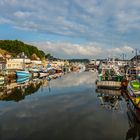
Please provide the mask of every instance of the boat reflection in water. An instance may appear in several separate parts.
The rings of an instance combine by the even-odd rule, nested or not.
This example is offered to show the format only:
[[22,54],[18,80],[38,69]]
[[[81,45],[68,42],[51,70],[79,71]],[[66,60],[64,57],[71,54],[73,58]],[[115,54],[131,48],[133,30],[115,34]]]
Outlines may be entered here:
[[126,134],[126,140],[132,139],[135,140],[140,140],[140,109],[136,108],[133,103],[129,100],[127,106],[127,113],[129,125],[129,128]]
[[28,82],[30,80],[29,77],[24,77],[22,78],[18,78],[16,79],[16,83],[19,83],[20,84]]
[[17,102],[21,100],[25,99],[25,96],[30,95],[38,91],[41,86],[47,86],[48,84],[48,83],[47,79],[34,79],[30,80],[30,79],[26,77],[24,78],[20,78],[16,79],[16,81],[11,83],[4,86],[1,86],[0,89],[0,100],[7,101],[15,101]]
[[107,109],[113,110],[117,110],[121,109],[120,101],[122,100],[121,93],[121,91],[119,90],[115,90],[107,89],[97,88],[96,91],[97,94],[98,92],[98,96],[96,96],[100,99],[101,103],[101,106]]

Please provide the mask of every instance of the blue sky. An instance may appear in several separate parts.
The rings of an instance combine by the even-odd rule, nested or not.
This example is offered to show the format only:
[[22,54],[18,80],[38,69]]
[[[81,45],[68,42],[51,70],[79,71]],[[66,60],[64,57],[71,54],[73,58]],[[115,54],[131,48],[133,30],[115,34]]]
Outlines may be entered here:
[[38,48],[43,49],[46,53],[50,53],[56,57],[65,58],[97,58],[101,57],[102,58],[110,56],[111,57],[115,56],[119,58],[122,53],[125,53],[128,58],[134,55],[132,52],[134,48],[139,48],[140,40],[140,0],[75,0],[13,0],[0,0],[0,39],[17,39],[23,41],[27,43],[36,45]]

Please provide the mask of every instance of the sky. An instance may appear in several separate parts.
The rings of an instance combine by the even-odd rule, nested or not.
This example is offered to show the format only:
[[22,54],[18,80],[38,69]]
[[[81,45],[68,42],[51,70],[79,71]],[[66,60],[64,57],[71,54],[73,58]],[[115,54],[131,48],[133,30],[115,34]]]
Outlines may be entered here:
[[51,53],[53,56],[61,58],[86,58],[93,59],[98,58],[117,57],[121,58],[123,53],[126,54],[126,59],[131,58],[135,54],[131,52],[139,47],[140,41],[140,0],[0,0],[0,40],[7,40],[5,39],[13,40],[17,39],[36,46],[47,54],[47,53]]

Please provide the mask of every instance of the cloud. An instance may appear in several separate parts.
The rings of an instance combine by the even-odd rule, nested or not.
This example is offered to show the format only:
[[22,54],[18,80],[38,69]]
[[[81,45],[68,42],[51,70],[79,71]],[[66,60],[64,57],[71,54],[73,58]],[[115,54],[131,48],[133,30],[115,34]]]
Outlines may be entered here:
[[110,49],[109,50],[110,53],[124,53],[122,52],[128,53],[132,52],[134,49],[132,47],[125,45],[126,46],[114,48]]
[[8,20],[12,21],[11,24],[14,27],[16,27],[21,30],[27,29],[41,33],[48,34],[53,34],[57,35],[64,36],[79,38],[85,38],[91,41],[95,40],[95,41],[99,40],[101,43],[103,40],[106,42],[110,40],[110,38],[119,42],[121,37],[123,39],[122,33],[133,32],[140,29],[139,25],[140,21],[140,14],[139,10],[140,8],[140,4],[139,0],[131,1],[133,0],[120,0],[116,1],[108,0],[104,1],[98,0],[86,0],[88,1],[80,0],[64,0],[66,1],[61,0],[57,1],[57,0],[42,0],[38,1],[34,0],[27,1],[29,0],[20,1],[22,0],[0,0],[0,11],[1,15],[6,21]]
[[74,44],[67,42],[43,42],[39,43],[33,43],[33,45],[39,46],[37,47],[45,51],[46,53],[49,52],[53,55],[60,58],[93,58],[91,57],[96,56],[100,54],[101,54],[102,51],[100,47],[97,43],[80,44]]
[[90,59],[101,58],[107,58],[108,56],[113,57],[121,57],[119,56],[123,53],[128,54],[126,55],[131,56],[132,52],[134,49],[130,46],[125,45],[120,47],[110,48],[105,47],[104,45],[96,42],[89,43],[83,44],[75,44],[67,42],[33,42],[35,43],[30,43],[36,46],[40,49],[44,50],[44,52],[49,53],[51,53],[53,56],[61,58],[86,58]]
[[14,15],[15,17],[23,19],[24,18],[25,19],[29,17],[30,17],[31,13],[30,12],[26,12],[18,11],[14,13]]

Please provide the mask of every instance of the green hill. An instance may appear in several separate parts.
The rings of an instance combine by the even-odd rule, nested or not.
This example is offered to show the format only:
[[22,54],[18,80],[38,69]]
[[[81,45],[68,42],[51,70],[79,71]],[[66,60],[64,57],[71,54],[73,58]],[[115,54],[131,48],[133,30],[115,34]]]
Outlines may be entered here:
[[45,54],[42,50],[38,50],[38,48],[34,46],[26,44],[20,41],[16,40],[0,40],[0,48],[7,51],[11,54],[12,54],[13,57],[16,57],[19,53],[24,52],[30,59],[32,55],[35,54],[41,59],[45,57]]

